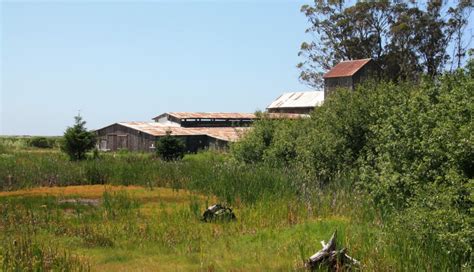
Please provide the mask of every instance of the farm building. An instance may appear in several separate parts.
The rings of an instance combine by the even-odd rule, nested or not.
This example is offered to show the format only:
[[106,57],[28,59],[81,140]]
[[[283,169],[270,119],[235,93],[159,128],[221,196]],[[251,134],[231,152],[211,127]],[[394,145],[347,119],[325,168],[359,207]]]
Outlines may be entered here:
[[[98,137],[98,146],[101,151],[115,151],[121,149],[125,149],[133,151],[154,151],[156,140],[165,135],[169,132],[173,136],[183,139],[186,146],[187,152],[196,152],[199,150],[209,148],[219,149],[226,148],[229,142],[237,141],[248,130],[251,123],[260,117],[254,114],[246,113],[208,113],[186,112],[171,112],[165,113],[153,118],[154,122],[124,122],[116,123],[100,129],[96,130]],[[266,114],[265,118],[281,119],[286,118],[293,119],[306,117],[305,115],[295,114]]]
[[285,93],[280,96],[267,107],[267,111],[271,114],[308,114],[317,106],[321,105],[324,100],[324,92],[320,91],[312,91],[310,92],[297,92]]
[[373,76],[377,70],[377,67],[372,59],[361,59],[357,60],[343,61],[334,66],[332,69],[323,75],[324,81],[324,94],[326,98],[333,91],[338,88],[348,88],[353,90],[356,85],[366,79]]
[[170,113],[165,113],[153,118],[156,122],[164,124],[175,124],[184,127],[238,127],[249,126],[253,121],[256,117],[254,114],[246,113],[200,113],[178,112],[168,112]]
[[249,128],[241,127],[201,127],[187,128],[176,126],[169,126],[154,122],[120,122],[103,128],[96,131],[99,138],[99,149],[103,151],[113,151],[121,149],[125,149],[133,151],[154,151],[156,140],[165,135],[169,132],[173,136],[183,139],[187,152],[196,152],[201,149],[208,148],[214,148],[218,149],[226,147],[229,142],[235,141]]

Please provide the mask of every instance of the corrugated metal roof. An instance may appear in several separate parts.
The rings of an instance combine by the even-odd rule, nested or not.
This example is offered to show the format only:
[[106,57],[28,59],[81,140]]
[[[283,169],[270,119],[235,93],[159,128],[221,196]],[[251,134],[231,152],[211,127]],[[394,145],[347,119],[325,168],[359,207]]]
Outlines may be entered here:
[[155,136],[164,136],[169,131],[171,131],[171,135],[180,136],[207,135],[214,138],[227,141],[236,141],[250,128],[242,127],[199,127],[187,128],[183,127],[167,126],[159,123],[153,122],[121,122],[117,124],[137,130]]
[[299,92],[285,93],[279,97],[268,106],[267,109],[282,108],[302,108],[315,107],[321,104],[324,100],[324,91],[313,91],[311,92]]
[[[153,118],[155,120],[163,117],[169,115],[179,119],[253,119],[258,119],[257,115],[250,113],[208,113],[186,112],[171,112],[169,113],[165,113]],[[295,119],[307,117],[310,115],[291,113],[265,113],[265,117],[272,119]],[[173,123],[173,126],[180,126],[176,123]]]
[[167,112],[156,117],[152,119],[155,119],[160,118],[166,115],[172,116],[178,119],[254,119],[255,115],[251,113],[234,113],[212,112]]
[[366,59],[362,59],[346,61],[342,61],[335,66],[329,71],[323,75],[323,78],[345,77],[351,76],[353,75],[371,60],[370,58]]

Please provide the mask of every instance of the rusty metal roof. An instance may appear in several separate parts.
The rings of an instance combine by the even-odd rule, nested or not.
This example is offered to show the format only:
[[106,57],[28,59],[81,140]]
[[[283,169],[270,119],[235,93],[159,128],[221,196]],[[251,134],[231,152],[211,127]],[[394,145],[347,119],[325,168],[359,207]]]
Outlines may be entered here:
[[162,114],[152,119],[157,119],[166,116],[166,115],[174,117],[178,119],[254,119],[255,115],[251,113],[233,113],[213,112],[169,112]]
[[[172,116],[179,119],[250,119],[252,120],[260,118],[256,114],[250,113],[207,113],[185,112],[173,112],[169,113],[165,113],[153,118],[155,120],[168,115]],[[310,115],[291,113],[265,113],[265,118],[276,119],[295,119],[307,117]],[[174,126],[180,126],[176,123],[169,123],[169,126],[173,125]]]
[[327,78],[344,77],[352,76],[358,71],[365,65],[371,61],[370,57],[369,59],[362,59],[346,61],[342,61],[336,65],[329,71],[323,75],[323,78]]
[[321,104],[324,100],[324,91],[312,91],[310,92],[300,92],[284,93],[269,105],[266,109],[285,108],[308,108],[315,107]]
[[137,130],[154,136],[164,136],[169,131],[171,131],[171,135],[180,136],[191,136],[206,135],[218,139],[228,141],[236,141],[250,128],[242,127],[191,127],[193,128],[183,127],[169,126],[154,122],[121,122],[117,124]]

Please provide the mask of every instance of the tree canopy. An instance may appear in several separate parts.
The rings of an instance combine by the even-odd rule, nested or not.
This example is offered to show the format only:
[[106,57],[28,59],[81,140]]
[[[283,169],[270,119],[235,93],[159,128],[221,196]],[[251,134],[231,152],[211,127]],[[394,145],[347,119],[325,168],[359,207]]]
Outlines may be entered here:
[[[467,45],[463,36],[473,4],[470,0],[460,0],[455,3],[446,3],[440,0],[421,1],[361,1],[351,6],[347,6],[344,0],[316,0],[313,5],[303,5],[301,9],[311,25],[305,32],[313,34],[314,40],[309,42],[303,42],[299,54],[305,59],[296,66],[300,69],[300,80],[308,85],[316,87],[321,85],[323,72],[328,70],[340,61],[367,58],[372,58],[381,69],[383,78],[393,80],[417,79],[422,73],[434,77],[450,64],[450,68],[460,68],[466,53]],[[448,48],[453,48],[452,52],[448,52]]]

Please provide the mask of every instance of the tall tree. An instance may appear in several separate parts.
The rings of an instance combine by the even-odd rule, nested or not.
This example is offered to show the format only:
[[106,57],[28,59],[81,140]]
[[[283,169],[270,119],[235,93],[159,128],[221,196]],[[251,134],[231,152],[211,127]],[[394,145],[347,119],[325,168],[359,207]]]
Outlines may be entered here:
[[[321,86],[323,72],[329,69],[340,61],[367,58],[372,58],[382,70],[384,77],[394,80],[405,79],[414,79],[422,72],[435,77],[450,58],[447,49],[457,31],[461,31],[467,23],[466,10],[470,10],[473,5],[470,1],[462,0],[449,8],[448,12],[442,11],[446,5],[440,0],[427,1],[422,9],[417,1],[361,1],[351,6],[347,6],[343,0],[316,0],[313,5],[305,5],[300,9],[306,16],[311,25],[305,32],[313,34],[314,40],[310,42],[304,42],[299,53],[305,60],[296,66],[301,70],[300,79],[309,85],[315,87]],[[461,59],[466,54],[461,49],[457,55]]]

